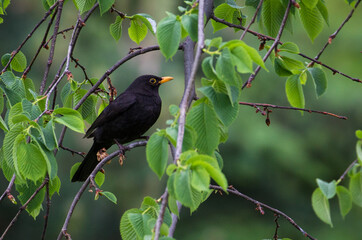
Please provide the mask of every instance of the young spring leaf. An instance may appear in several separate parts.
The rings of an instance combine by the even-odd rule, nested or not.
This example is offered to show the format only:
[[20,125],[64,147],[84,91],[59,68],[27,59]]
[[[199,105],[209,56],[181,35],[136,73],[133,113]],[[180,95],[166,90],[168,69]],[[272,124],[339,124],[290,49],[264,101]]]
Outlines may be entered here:
[[336,186],[336,181],[334,180],[329,183],[326,182],[322,180],[317,178],[317,183],[322,192],[326,197],[328,199],[330,199],[334,197],[336,193],[336,189],[337,185]]
[[97,1],[99,4],[100,12],[102,16],[105,12],[106,12],[111,8],[115,1],[116,0],[97,0]]
[[299,80],[299,75],[293,75],[289,77],[286,82],[286,94],[289,102],[291,106],[299,108],[304,108],[305,104],[305,102],[303,90],[302,86]]
[[337,188],[336,190],[339,202],[340,212],[343,218],[347,215],[352,208],[352,197],[350,191],[346,188],[342,186],[337,186]]
[[359,172],[350,177],[349,189],[351,193],[353,202],[359,206],[362,207],[362,176],[361,172]]
[[140,20],[136,18],[131,20],[131,24],[129,28],[128,27],[128,32],[130,39],[139,45],[142,40],[146,37],[147,33],[147,26]]
[[117,204],[117,200],[116,196],[112,193],[107,191],[105,191],[100,193],[104,196],[109,200],[115,204]]
[[158,42],[160,46],[160,49],[162,53],[165,57],[166,59],[170,59],[176,53],[180,43],[181,39],[181,24],[179,20],[177,19],[175,15],[169,15],[169,16],[161,20],[158,25],[156,34]]
[[261,13],[263,20],[264,25],[271,36],[274,37],[276,36],[278,32],[285,12],[285,8],[282,4],[280,0],[269,0],[263,2],[263,7],[262,5]]
[[[215,8],[214,13],[215,16],[224,20],[231,23],[233,20],[234,12],[238,9],[236,9],[232,7],[226,3],[222,3],[222,4]],[[218,31],[227,27],[227,26],[221,23],[211,20],[212,26],[213,26],[214,32]]]
[[146,150],[147,161],[151,169],[156,173],[160,180],[163,175],[165,171],[167,165],[168,155],[168,142],[164,131],[153,133],[147,143]]
[[189,169],[183,170],[179,169],[175,174],[174,183],[174,187],[176,198],[179,201],[185,206],[190,207],[192,207],[194,204],[192,197],[191,182],[191,170]]
[[231,51],[232,60],[233,62],[236,66],[238,72],[243,73],[253,73],[253,65],[252,60],[248,53],[242,46],[240,46],[233,48]]
[[[27,181],[26,184],[16,184],[16,189],[19,193],[18,198],[23,206],[23,204],[33,195],[36,190],[41,184],[44,181],[40,180],[36,183],[35,183],[31,181]],[[44,186],[38,193],[29,203],[26,209],[27,212],[35,219],[39,214],[42,208],[42,203],[43,203],[46,191],[46,189]]]
[[59,117],[55,117],[54,120],[56,122],[64,125],[75,131],[82,133],[84,133],[84,123],[80,114],[78,111],[68,108],[57,108],[59,109],[55,109],[53,112],[54,115],[59,114],[63,116]]
[[303,0],[304,5],[311,9],[313,9],[317,4],[319,0]]
[[278,49],[279,51],[283,51],[295,54],[298,54],[300,52],[299,49],[299,48],[295,43],[291,42],[286,42],[282,44]]
[[122,18],[119,16],[117,16],[115,22],[111,24],[109,30],[112,37],[117,41],[120,39],[122,32],[122,24],[123,18]]
[[327,80],[325,74],[323,70],[317,67],[312,67],[314,68],[308,68],[308,70],[310,73],[312,77],[315,86],[317,97],[319,97],[325,93],[327,86]]
[[120,231],[122,239],[127,240],[138,239],[138,237],[136,231],[132,225],[132,224],[129,218],[129,214],[142,214],[142,211],[138,209],[134,208],[132,209],[130,209],[125,212],[124,213],[121,218],[120,225]]
[[20,50],[15,56],[10,64],[11,67],[14,71],[21,72],[25,70],[27,63],[27,61],[25,56]]
[[239,84],[235,76],[235,74],[234,65],[232,59],[232,55],[229,48],[224,48],[216,63],[216,71],[218,78],[219,79],[232,86],[238,86]]
[[198,24],[197,26],[198,20],[198,15],[196,14],[192,14],[188,15],[183,15],[181,19],[182,26],[183,26],[188,33],[191,39],[196,42],[198,38]]
[[317,7],[312,8],[312,9],[307,7],[303,2],[300,2],[300,17],[304,27],[307,32],[309,37],[312,41],[313,42],[315,38],[319,35],[323,28],[323,18],[320,12]]
[[278,74],[280,76],[289,76],[293,75],[293,73],[286,65],[283,60],[279,58],[275,58],[274,64],[274,68],[277,75]]
[[80,14],[82,14],[87,11],[91,9],[95,3],[96,0],[73,0],[74,3],[77,8],[80,12]]
[[312,206],[314,211],[319,218],[324,222],[332,226],[333,226],[331,219],[329,203],[327,198],[326,197],[322,192],[320,188],[318,188],[313,192],[312,197]]

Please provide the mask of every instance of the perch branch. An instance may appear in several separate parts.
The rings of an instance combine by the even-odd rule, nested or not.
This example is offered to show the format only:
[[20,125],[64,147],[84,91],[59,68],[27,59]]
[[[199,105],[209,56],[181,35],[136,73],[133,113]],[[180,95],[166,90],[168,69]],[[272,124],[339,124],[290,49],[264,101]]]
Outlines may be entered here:
[[[317,240],[305,231],[290,217],[284,213],[279,210],[269,206],[254,199],[240,192],[234,188],[233,187],[229,187],[227,190],[227,192],[234,194],[243,198],[251,202],[257,206],[257,209],[263,213],[262,207],[263,208],[265,208],[273,212],[274,213],[283,217],[291,224],[296,228],[305,236],[312,240]],[[220,191],[223,191],[223,189],[219,186],[214,185],[210,185],[210,188],[213,189]]]
[[0,199],[0,203],[4,198],[6,196],[10,197],[11,195],[11,190],[15,181],[16,177],[16,176],[14,173],[9,183],[7,188],[1,196]]
[[291,110],[295,110],[307,112],[312,113],[316,113],[330,116],[335,117],[339,119],[342,119],[347,120],[348,118],[344,116],[342,116],[335,114],[323,111],[319,111],[315,110],[307,109],[293,107],[283,106],[273,105],[271,104],[257,103],[239,102],[240,105],[244,105],[253,107],[257,108],[258,107],[273,108]]
[[240,38],[240,40],[243,40],[244,37],[249,30],[252,24],[254,23],[260,9],[262,5],[264,0],[260,0],[260,1],[255,11],[255,13],[252,18],[250,22],[243,32]]

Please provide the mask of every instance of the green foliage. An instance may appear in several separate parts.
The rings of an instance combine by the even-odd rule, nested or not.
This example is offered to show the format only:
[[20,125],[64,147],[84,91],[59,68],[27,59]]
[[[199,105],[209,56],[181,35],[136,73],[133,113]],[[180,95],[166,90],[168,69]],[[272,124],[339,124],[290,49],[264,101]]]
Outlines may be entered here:
[[163,130],[153,134],[150,138],[147,143],[146,152],[147,160],[150,167],[157,175],[160,179],[163,175],[167,165],[168,155],[168,143],[167,139],[165,135],[166,134],[165,130]]
[[264,25],[266,28],[268,32],[268,34],[275,38],[278,33],[279,29],[282,22],[285,11],[285,7],[280,0],[264,0],[261,12]]
[[333,226],[331,219],[329,202],[328,201],[327,197],[325,196],[320,188],[318,188],[313,192],[312,197],[312,205],[313,209],[318,217],[324,222],[332,226]]
[[111,8],[115,1],[116,0],[97,0],[98,4],[99,2],[99,7],[101,15],[102,15],[106,12]]
[[308,68],[308,70],[310,73],[314,82],[315,87],[316,91],[317,97],[319,97],[324,94],[327,88],[327,80],[324,72],[321,68],[315,67],[313,68]]
[[305,104],[305,102],[303,90],[301,83],[299,79],[299,75],[293,75],[289,77],[288,77],[285,88],[287,97],[289,102],[291,106],[299,108],[304,108]]
[[[234,4],[223,3],[221,4],[215,8],[214,13],[215,16],[224,20],[231,23],[240,24],[240,22],[237,18],[241,18],[241,13],[238,6],[234,3]],[[213,26],[214,32],[218,31],[227,27],[227,26],[221,23],[211,20],[212,26]]]
[[[87,11],[88,11],[92,8],[96,1],[97,0],[73,0],[73,2],[76,7],[80,12],[82,14]],[[110,5],[109,4],[107,0],[103,3],[102,4],[101,13],[104,13],[102,12],[107,11],[105,7]],[[100,1],[103,2],[104,0]]]
[[176,53],[180,43],[181,39],[181,25],[180,21],[175,15],[171,14],[169,14],[169,16],[163,19],[158,23],[157,28],[156,34],[158,43],[159,43],[161,52],[165,57],[166,59],[170,59]]
[[304,2],[300,2],[300,17],[304,27],[309,36],[312,41],[317,37],[322,30],[323,28],[323,17],[318,7],[314,6],[313,8],[309,8]]
[[119,16],[117,16],[115,22],[111,24],[109,29],[110,31],[111,36],[117,41],[120,39],[122,32],[122,24],[123,18],[122,18]]
[[[153,229],[156,223],[156,220],[158,216],[160,211],[160,207],[156,200],[150,197],[145,197],[142,203],[140,208],[135,208],[127,210],[122,216],[120,223],[120,232],[123,240],[134,239],[151,239],[154,234]],[[162,237],[168,235],[168,230],[172,222],[170,212],[166,209],[161,229],[161,239],[167,239]]]

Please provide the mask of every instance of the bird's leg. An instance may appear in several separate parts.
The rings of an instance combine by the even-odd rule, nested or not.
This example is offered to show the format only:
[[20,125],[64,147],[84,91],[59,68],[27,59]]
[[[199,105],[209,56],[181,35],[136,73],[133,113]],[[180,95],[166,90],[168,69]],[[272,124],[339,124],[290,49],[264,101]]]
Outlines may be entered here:
[[123,163],[123,162],[125,159],[126,158],[125,155],[126,148],[115,139],[114,140],[115,142],[118,146],[121,151],[121,152],[119,156],[119,163],[122,167]]

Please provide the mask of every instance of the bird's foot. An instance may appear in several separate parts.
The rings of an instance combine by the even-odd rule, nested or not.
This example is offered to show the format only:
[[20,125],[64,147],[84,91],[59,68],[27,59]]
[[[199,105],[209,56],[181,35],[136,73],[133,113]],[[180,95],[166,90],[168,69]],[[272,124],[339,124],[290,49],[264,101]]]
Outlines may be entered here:
[[108,153],[106,152],[106,148],[104,148],[100,149],[97,153],[97,160],[100,161],[104,159],[104,158],[108,156]]
[[126,148],[115,139],[114,140],[114,141],[122,152],[124,155],[124,153],[126,149]]

